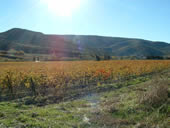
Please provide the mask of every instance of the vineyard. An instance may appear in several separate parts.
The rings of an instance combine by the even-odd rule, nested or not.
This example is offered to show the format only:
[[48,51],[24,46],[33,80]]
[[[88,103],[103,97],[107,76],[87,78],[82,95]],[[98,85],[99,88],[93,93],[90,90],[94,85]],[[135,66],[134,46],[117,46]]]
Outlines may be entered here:
[[37,63],[33,62],[16,62],[0,63],[0,100],[11,99],[27,96],[47,95],[49,94],[54,96],[61,96],[59,95],[64,94],[69,90],[74,90],[77,88],[81,89],[82,88],[87,88],[91,86],[99,86],[104,83],[110,83],[125,80],[144,75],[157,72],[170,68],[170,61],[157,61],[159,60],[151,61],[136,61],[124,60],[122,61],[102,61],[98,62],[94,61],[81,61],[63,62],[65,61],[57,62],[41,62]]

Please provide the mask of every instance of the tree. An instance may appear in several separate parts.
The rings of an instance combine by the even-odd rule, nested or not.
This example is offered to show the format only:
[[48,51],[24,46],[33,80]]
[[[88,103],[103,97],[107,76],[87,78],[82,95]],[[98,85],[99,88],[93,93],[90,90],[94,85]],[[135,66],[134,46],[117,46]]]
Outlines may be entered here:
[[96,61],[100,61],[101,60],[100,56],[96,55],[95,54],[96,58]]
[[107,55],[104,55],[104,60],[111,60],[111,56]]
[[36,57],[34,55],[33,60],[34,61],[36,61]]

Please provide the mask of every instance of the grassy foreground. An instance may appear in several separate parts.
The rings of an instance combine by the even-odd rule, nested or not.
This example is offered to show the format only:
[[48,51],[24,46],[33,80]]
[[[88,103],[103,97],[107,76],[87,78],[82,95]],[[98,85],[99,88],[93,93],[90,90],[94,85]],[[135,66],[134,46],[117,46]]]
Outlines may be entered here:
[[[110,86],[110,89],[106,91],[92,92],[86,96],[80,97],[75,100],[70,100],[56,104],[50,104],[42,106],[39,106],[39,104],[27,105],[31,98],[27,97],[23,99],[7,102],[0,102],[0,128],[14,127],[19,128],[79,128],[118,128],[157,128],[155,127],[163,128],[167,128],[170,124],[170,99],[169,101],[170,95],[169,91],[170,87],[170,70],[156,75],[151,76],[139,77],[135,79],[129,81],[125,81],[121,83],[115,83],[108,85],[98,85],[98,90],[105,90],[106,87]],[[33,98],[37,103],[44,102],[42,97]]]

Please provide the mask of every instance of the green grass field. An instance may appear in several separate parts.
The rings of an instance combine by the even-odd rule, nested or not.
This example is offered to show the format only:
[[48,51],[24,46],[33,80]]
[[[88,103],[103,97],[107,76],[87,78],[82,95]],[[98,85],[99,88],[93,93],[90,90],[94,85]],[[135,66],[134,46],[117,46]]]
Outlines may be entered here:
[[[136,78],[129,81],[124,81],[119,83],[115,83],[108,85],[104,84],[97,87],[98,92],[92,92],[80,97],[76,97],[76,99],[63,100],[63,102],[56,103],[52,103],[48,102],[49,99],[44,100],[44,97],[35,97],[37,98],[27,97],[13,101],[1,102],[0,105],[0,128],[14,127],[19,128],[84,128],[111,128],[115,127],[122,128],[153,128],[157,127],[162,128],[168,128],[170,122],[169,121],[170,106],[169,97],[170,71],[168,70],[161,73]],[[33,102],[36,101],[35,104],[28,105],[29,102]],[[45,105],[39,104],[43,102],[47,102],[49,103]],[[110,88],[107,90],[108,86]]]

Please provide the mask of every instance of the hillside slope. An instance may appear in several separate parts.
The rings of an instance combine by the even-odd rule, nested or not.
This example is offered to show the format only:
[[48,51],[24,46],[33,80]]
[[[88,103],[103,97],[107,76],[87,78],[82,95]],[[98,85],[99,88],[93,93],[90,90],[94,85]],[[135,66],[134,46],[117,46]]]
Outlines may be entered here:
[[0,33],[0,50],[5,51],[7,51],[11,49],[14,49],[18,51],[21,50],[25,52],[25,53],[40,54],[56,54],[66,56],[72,56],[80,54],[88,54],[86,55],[95,54],[99,54],[103,55],[106,54],[114,56],[159,56],[170,55],[170,44],[163,42],[156,42],[145,40],[140,39],[124,38],[112,37],[94,36],[72,35],[48,35],[38,32],[36,32],[28,30],[16,28],[15,28],[2,33]]

